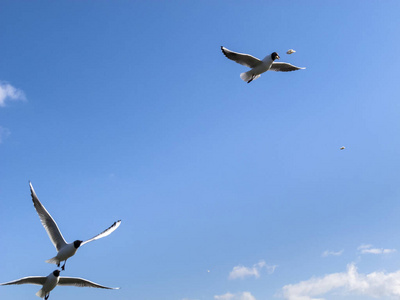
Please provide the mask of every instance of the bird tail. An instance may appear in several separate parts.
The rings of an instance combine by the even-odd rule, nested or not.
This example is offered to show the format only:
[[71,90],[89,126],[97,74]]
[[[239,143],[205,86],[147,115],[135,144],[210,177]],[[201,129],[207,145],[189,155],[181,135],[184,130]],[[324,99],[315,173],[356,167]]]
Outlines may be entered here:
[[47,263],[58,264],[61,262],[55,257],[54,257],[50,259],[45,261]]
[[46,295],[45,290],[44,292],[43,288],[39,290],[36,294],[36,296],[41,297],[39,298],[44,298]]
[[250,72],[243,72],[245,73],[241,73],[240,76],[241,79],[246,82],[249,83],[254,80],[260,77],[260,75],[255,75]]

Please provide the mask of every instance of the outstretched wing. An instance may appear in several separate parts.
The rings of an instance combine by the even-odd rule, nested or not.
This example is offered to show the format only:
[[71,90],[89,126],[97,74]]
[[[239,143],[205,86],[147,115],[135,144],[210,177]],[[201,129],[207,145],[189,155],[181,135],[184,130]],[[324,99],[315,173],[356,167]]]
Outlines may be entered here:
[[65,245],[67,244],[62,235],[55,221],[54,220],[39,200],[35,192],[31,183],[29,181],[31,193],[33,203],[36,210],[40,218],[41,222],[48,234],[50,239],[58,251]]
[[286,72],[293,71],[301,69],[306,69],[304,68],[298,67],[288,63],[282,62],[273,62],[270,69],[271,71],[275,71]]
[[45,281],[46,281],[46,277],[32,276],[28,277],[26,277],[16,280],[4,283],[1,283],[0,285],[12,285],[29,284],[40,285],[44,285]]
[[113,223],[109,228],[105,230],[101,233],[97,235],[92,238],[81,243],[81,246],[92,241],[102,238],[107,236],[117,229],[120,225],[121,224],[121,220],[117,220],[119,221]]
[[240,64],[250,68],[253,68],[257,66],[262,63],[262,61],[250,55],[241,53],[234,52],[226,48],[221,46],[221,49],[223,53],[227,58],[232,60]]
[[59,280],[58,285],[65,286],[70,286],[85,287],[89,287],[107,289],[118,289],[120,288],[115,288],[103,286],[99,284],[95,283],[85,279],[80,278],[68,277],[60,277]]

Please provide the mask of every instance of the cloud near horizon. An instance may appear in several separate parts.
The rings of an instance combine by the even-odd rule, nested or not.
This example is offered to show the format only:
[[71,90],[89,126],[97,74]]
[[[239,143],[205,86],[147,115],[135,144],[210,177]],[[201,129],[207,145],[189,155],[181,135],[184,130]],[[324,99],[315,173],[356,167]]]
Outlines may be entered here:
[[14,87],[10,84],[5,82],[0,82],[0,107],[4,107],[6,105],[6,101],[10,100],[12,101],[16,101],[20,100],[21,101],[25,101],[26,99],[25,95],[23,91]]
[[373,246],[369,244],[362,244],[364,245],[360,245],[357,249],[359,250],[361,254],[386,254],[393,253],[397,251],[396,249],[391,249],[377,248],[373,248]]
[[323,296],[331,292],[335,292],[336,295],[356,295],[376,298],[383,297],[400,297],[400,270],[392,273],[387,273],[383,271],[375,272],[367,274],[358,273],[355,263],[352,263],[347,266],[347,271],[345,272],[329,274],[319,278],[316,277],[311,279],[294,284],[285,285],[282,289],[281,294],[285,300],[324,300]]
[[214,298],[216,300],[256,300],[256,298],[249,292],[244,292],[233,294],[228,292],[228,293],[221,295],[215,295]]
[[265,261],[261,259],[261,261],[255,264],[251,267],[246,267],[242,265],[235,266],[231,272],[230,273],[228,279],[232,280],[238,278],[243,279],[246,277],[254,276],[255,278],[259,278],[260,276],[260,271],[265,268],[269,274],[272,274],[275,270],[277,266],[275,265],[271,266],[267,265]]
[[334,256],[339,256],[343,254],[344,250],[336,251],[331,251],[327,250],[323,252],[321,256],[323,257]]

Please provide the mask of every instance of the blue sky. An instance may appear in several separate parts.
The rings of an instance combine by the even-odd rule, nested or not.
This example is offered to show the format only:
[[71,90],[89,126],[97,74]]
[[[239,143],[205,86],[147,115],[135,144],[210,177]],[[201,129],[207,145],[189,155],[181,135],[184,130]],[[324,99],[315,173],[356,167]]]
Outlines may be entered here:
[[[67,241],[90,238],[121,218],[123,223],[112,235],[84,246],[68,263],[62,275],[82,277],[109,286],[120,286],[122,290],[110,291],[58,286],[51,294],[51,299],[241,300],[382,299],[399,299],[400,261],[400,188],[399,184],[400,114],[398,74],[400,41],[399,1],[361,1],[192,1],[1,1],[0,8],[0,213],[1,240],[0,283],[32,275],[46,276],[56,268],[43,262],[56,254],[31,203],[28,181],[32,181],[38,197],[56,220]],[[238,77],[246,68],[225,58],[219,46],[261,58],[274,51],[285,61],[308,69],[289,73],[268,72],[248,85]],[[34,299],[39,286],[1,286],[0,297],[6,299]],[[284,53],[291,48],[298,51],[290,56]]]

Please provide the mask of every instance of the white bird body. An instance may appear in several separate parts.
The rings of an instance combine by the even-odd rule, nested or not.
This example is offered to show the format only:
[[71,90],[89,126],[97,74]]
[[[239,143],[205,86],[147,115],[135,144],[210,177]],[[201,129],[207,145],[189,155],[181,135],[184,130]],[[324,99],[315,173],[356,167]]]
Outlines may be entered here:
[[42,289],[39,290],[35,295],[41,298],[45,298],[57,285],[59,281],[59,270],[56,277],[55,273],[54,275],[55,271],[50,274],[46,277],[45,283],[43,285]]
[[251,71],[245,72],[240,74],[241,79],[245,81],[247,81],[251,78],[250,82],[251,81],[258,78],[263,73],[269,70],[271,67],[274,61],[271,56],[272,55],[268,55],[261,61],[263,62],[250,70]]
[[58,251],[58,252],[56,256],[46,261],[47,263],[51,263],[59,265],[61,263],[59,262],[65,261],[76,253],[78,249],[74,245],[74,243],[69,243],[65,245]]
[[[50,239],[55,247],[57,251],[57,255],[54,257],[46,261],[48,263],[53,263],[59,266],[61,261],[65,261],[76,253],[79,247],[87,243],[101,238],[109,235],[119,227],[121,220],[115,222],[107,229],[101,233],[86,241],[76,240],[71,243],[67,243],[63,237],[56,223],[46,209],[39,200],[35,192],[31,183],[29,183],[31,192],[32,200],[35,208],[38,214],[42,224],[47,232]],[[61,269],[64,270],[65,262]]]
[[57,285],[66,286],[89,287],[107,289],[120,289],[103,286],[85,279],[74,277],[59,277],[60,271],[56,270],[50,274],[46,277],[32,276],[26,277],[13,281],[0,284],[1,285],[12,285],[29,284],[42,285],[42,287],[36,294],[38,297],[48,299],[50,293]]
[[221,46],[221,49],[223,53],[227,58],[247,67],[251,68],[251,70],[240,74],[241,79],[249,83],[254,80],[260,77],[261,74],[269,70],[273,71],[286,72],[298,70],[303,68],[297,67],[288,63],[282,62],[275,62],[276,59],[280,59],[278,53],[274,52],[271,54],[266,56],[263,60],[259,60],[259,59],[248,54],[238,53]]

